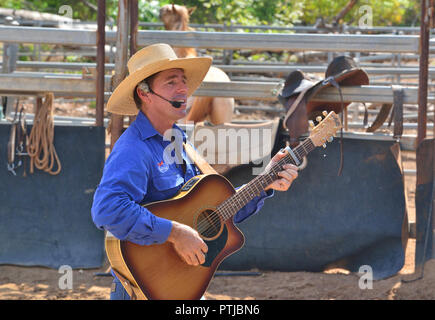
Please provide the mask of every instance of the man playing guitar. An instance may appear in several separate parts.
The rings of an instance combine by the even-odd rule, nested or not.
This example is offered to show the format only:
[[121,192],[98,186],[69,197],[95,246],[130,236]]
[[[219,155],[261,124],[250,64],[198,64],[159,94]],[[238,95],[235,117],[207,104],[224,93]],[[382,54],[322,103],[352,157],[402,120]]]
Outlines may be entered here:
[[[126,240],[142,246],[170,242],[175,250],[185,263],[194,266],[203,264],[208,247],[196,230],[184,224],[156,216],[142,204],[169,199],[174,196],[187,181],[201,172],[188,158],[182,146],[178,150],[183,150],[181,155],[183,162],[168,164],[165,160],[165,149],[171,142],[164,139],[166,130],[178,130],[185,141],[185,133],[176,125],[177,121],[185,116],[187,98],[199,87],[211,64],[211,58],[206,57],[184,58],[177,58],[171,47],[165,44],[156,44],[144,48],[131,57],[128,63],[129,74],[114,91],[106,106],[109,112],[126,115],[137,115],[136,119],[119,138],[105,164],[102,179],[95,193],[92,211],[92,218],[97,227],[108,231],[120,240]],[[291,164],[285,164],[282,171],[278,173],[279,178],[266,187],[259,195],[245,205],[234,217],[234,222],[238,223],[259,211],[263,205],[265,199],[273,195],[273,190],[286,191],[298,175],[297,167]],[[115,275],[110,299],[126,299],[130,298]],[[286,153],[280,152],[271,159],[268,166],[279,161]]]

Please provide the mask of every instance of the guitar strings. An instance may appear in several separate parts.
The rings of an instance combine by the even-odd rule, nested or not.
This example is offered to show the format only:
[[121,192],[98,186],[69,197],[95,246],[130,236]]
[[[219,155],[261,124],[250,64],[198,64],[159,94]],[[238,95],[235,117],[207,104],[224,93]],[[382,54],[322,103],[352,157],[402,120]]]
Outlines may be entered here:
[[[306,154],[313,150],[315,147],[308,138],[300,145],[294,149],[294,152],[298,155],[300,159],[304,156],[299,152],[299,148],[300,146],[306,150],[305,154]],[[273,171],[275,176],[278,173],[274,172],[277,171],[281,169],[282,165],[287,163],[290,162],[294,164],[295,164],[293,159],[288,154],[284,157],[273,166],[269,172]],[[256,177],[252,182],[261,178],[266,178],[269,176],[266,176],[262,174],[262,175]],[[224,207],[229,204],[225,204],[226,200],[223,204],[223,208]],[[273,182],[275,180],[272,180],[269,184]]]
[[[210,231],[211,227],[216,229],[216,225],[222,218],[223,222],[234,215],[234,205],[227,199],[212,213],[208,216],[211,217],[211,225],[205,219],[198,224],[197,229],[200,234]],[[301,158],[303,157],[300,152],[299,147],[303,148],[306,154],[312,151],[315,147],[308,138],[297,147],[293,151]],[[272,166],[269,172],[272,171],[276,175],[275,169],[277,170],[281,168],[283,164],[290,162],[295,164],[293,159],[287,154],[286,156],[281,159],[276,163]],[[255,185],[253,182],[262,178],[267,178],[267,175],[260,175],[252,180],[251,183]],[[242,203],[250,197],[244,200],[244,194],[241,193],[240,196],[242,196]],[[240,210],[247,203],[244,203],[242,207],[236,211]],[[249,188],[241,191],[242,192],[249,189]],[[273,179],[271,183],[274,181]],[[257,194],[257,192],[254,193]]]
[[[220,224],[221,217],[224,223],[228,218],[232,217],[236,213],[232,213],[234,207],[229,200],[231,197],[225,201],[214,211],[207,217],[211,217],[211,224],[204,218],[197,226],[197,231],[201,234],[208,231],[212,228],[216,229],[215,226],[219,221]],[[274,171],[281,169],[283,165],[289,162],[295,164],[294,159],[291,158],[289,154],[285,156],[272,166],[269,172],[272,171],[275,176],[278,174]],[[293,151],[301,158],[303,157],[299,151],[300,151],[299,147],[301,147],[305,150],[305,154],[311,152],[314,148],[314,146],[308,138],[305,141],[296,147]],[[259,179],[269,177],[266,175],[260,175],[253,179],[250,184]],[[242,202],[249,199],[248,197],[244,200],[244,194],[241,193],[239,194],[242,198]],[[249,187],[240,191],[243,192],[249,189]],[[242,208],[247,203],[244,203],[242,207],[237,210],[236,212]],[[271,183],[276,180],[275,178]],[[227,217],[227,212],[229,214]],[[245,196],[251,195],[249,194]]]
[[[219,205],[219,207],[212,213],[214,218],[218,220],[220,216],[221,217],[225,220],[232,216],[231,211],[232,208],[233,210],[234,204],[233,206],[234,201],[227,201],[232,198],[229,198]],[[271,169],[271,171],[272,171],[281,165],[286,163],[287,162],[283,159],[282,159],[274,165]],[[239,194],[238,195],[242,197],[242,200],[247,200],[244,197],[246,192],[249,188],[241,190]],[[250,182],[253,184],[258,180],[262,178],[267,176],[262,175],[255,178]],[[242,202],[243,204],[242,208],[243,206],[247,204]],[[216,220],[212,221],[216,222]],[[229,213],[228,215],[226,214]]]
[[[209,215],[211,224],[207,220],[202,220],[199,224],[198,222],[197,231],[201,234],[210,231],[210,229],[214,227],[219,223],[223,223],[229,218],[233,216],[235,200],[228,200],[232,198],[231,197],[220,204],[216,210]],[[239,191],[241,192],[236,196],[242,197],[241,208],[245,205],[244,201],[246,201],[245,194],[247,189]],[[259,180],[259,177],[256,177],[252,182],[255,180]],[[240,201],[237,205],[240,206]],[[240,210],[239,208],[236,212]]]
[[[209,219],[204,219],[198,223],[197,227],[197,231],[201,234],[209,231],[213,228],[217,229],[216,228],[217,223],[220,223],[221,217],[224,223],[226,220],[234,215],[232,212],[234,208],[233,202],[227,199],[213,212],[208,216]],[[275,171],[282,167],[282,165],[287,163],[289,159],[292,163],[292,160],[288,154],[272,166],[269,172],[273,172],[273,175],[277,175]],[[243,202],[249,199],[249,193],[244,199],[246,191],[251,187],[249,186],[245,189],[241,190],[239,196],[242,197],[242,204],[241,208],[236,211],[240,210],[245,205],[247,204]],[[253,179],[250,184],[255,185],[256,180],[260,180],[262,178],[267,178],[267,175],[260,175]],[[254,193],[257,194],[258,190]],[[287,160],[284,158],[290,158]],[[274,181],[273,179],[271,183]]]
[[[197,225],[197,231],[201,234],[211,231],[219,223],[224,223],[227,219],[231,217],[239,210],[245,206],[249,199],[249,194],[246,194],[250,187],[251,186],[247,186],[247,188],[240,191],[237,195],[243,201],[239,202],[236,198],[236,200],[228,200],[232,198],[232,197],[226,200],[213,212],[207,217],[211,218],[208,221],[204,219]],[[272,167],[270,171],[273,171],[276,175],[275,170],[281,165],[286,163],[285,160],[281,160]],[[255,178],[250,182],[253,184],[262,178],[267,178],[267,176],[259,176]],[[235,201],[237,201],[236,210],[234,205]]]
[[[225,221],[234,215],[234,200],[229,202],[227,198],[213,213],[209,215],[211,218],[212,226],[205,220],[204,220],[198,224],[198,230],[200,233],[208,231],[216,225],[221,219]],[[249,196],[251,196],[253,191],[256,196],[259,190],[250,190],[251,186],[256,186],[257,180],[266,179],[272,175],[265,175],[263,174],[253,179],[246,189],[242,190],[239,195],[242,199],[242,205],[236,212],[242,208],[242,207],[247,204],[243,202],[249,200]],[[300,148],[303,148],[306,154],[312,151],[315,147],[312,143],[310,139],[307,139],[297,147],[293,150],[300,158],[304,157],[302,156]],[[269,172],[272,171],[274,175],[278,175],[275,171],[277,171],[282,168],[282,165],[290,162],[294,164],[294,160],[288,154],[272,166]],[[245,195],[247,189],[250,191],[249,194]],[[267,181],[265,182],[269,184],[273,182],[273,180],[269,183]]]

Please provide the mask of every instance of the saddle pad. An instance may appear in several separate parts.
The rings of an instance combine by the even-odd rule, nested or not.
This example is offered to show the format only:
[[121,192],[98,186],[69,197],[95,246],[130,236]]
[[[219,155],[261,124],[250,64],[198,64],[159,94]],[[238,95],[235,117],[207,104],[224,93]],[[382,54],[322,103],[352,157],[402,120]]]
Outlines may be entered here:
[[257,164],[267,162],[263,165],[267,165],[269,157],[274,146],[279,125],[279,117],[275,119],[253,124],[238,123],[227,123],[220,125],[208,125],[202,122],[195,125],[192,137],[195,148],[200,155],[220,174],[224,174],[233,168],[242,165],[252,163]]

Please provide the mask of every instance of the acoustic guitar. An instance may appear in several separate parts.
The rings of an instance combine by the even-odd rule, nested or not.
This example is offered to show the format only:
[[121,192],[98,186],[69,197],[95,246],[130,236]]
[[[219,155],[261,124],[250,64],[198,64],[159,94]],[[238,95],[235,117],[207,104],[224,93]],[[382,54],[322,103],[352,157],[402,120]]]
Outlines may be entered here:
[[270,170],[259,175],[236,192],[231,183],[223,176],[216,174],[204,174],[196,176],[183,185],[177,195],[169,200],[159,201],[144,205],[148,209],[157,216],[172,220],[188,225],[198,231],[208,247],[204,264],[197,266],[191,266],[184,262],[176,252],[171,243],[167,243],[142,246],[128,241],[120,241],[107,231],[105,242],[106,250],[112,269],[117,276],[132,299],[161,299],[165,300],[174,299],[182,300],[191,299],[201,299],[220,263],[227,257],[240,249],[244,243],[244,237],[241,231],[234,225],[232,217],[251,200],[258,195],[271,183],[278,178],[277,173],[281,171],[284,164],[289,163],[298,165],[306,155],[318,146],[326,146],[326,142],[331,140],[333,136],[341,126],[339,118],[333,111],[328,114],[324,111],[325,119],[315,119],[319,122],[311,131],[309,137],[292,150],[287,147],[287,155],[272,166]]

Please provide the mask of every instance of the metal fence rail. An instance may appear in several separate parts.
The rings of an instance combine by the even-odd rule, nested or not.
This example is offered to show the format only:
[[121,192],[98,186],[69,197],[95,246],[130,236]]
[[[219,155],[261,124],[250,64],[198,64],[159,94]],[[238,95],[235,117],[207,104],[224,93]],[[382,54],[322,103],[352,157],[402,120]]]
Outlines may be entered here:
[[[52,92],[59,96],[75,96],[79,95],[84,96],[94,96],[96,93],[95,79],[83,79],[80,75],[28,73],[24,72],[16,72],[9,74],[0,74],[0,93],[33,94],[40,92]],[[205,81],[193,95],[198,96],[233,97],[239,99],[272,100],[276,100],[282,82],[237,81],[229,82],[207,82]],[[359,87],[342,87],[343,100],[350,102],[393,103],[393,93],[390,86],[361,86]],[[312,99],[334,102],[339,102],[340,98],[335,88],[325,88]],[[404,104],[417,104],[418,100],[418,88],[410,87],[404,88]],[[111,87],[111,76],[105,75],[105,89],[106,95],[110,95]],[[434,102],[434,97],[430,96],[429,101]]]
[[[287,74],[298,69],[299,69],[307,73],[324,73],[326,70],[326,66],[297,64],[293,65],[274,65],[270,64],[252,65],[241,63],[242,64],[222,65],[215,65],[227,73],[243,73],[266,74]],[[70,70],[80,71],[84,68],[96,68],[96,63],[85,63],[63,62],[21,61],[17,61],[16,64],[17,68],[22,69],[47,69]],[[370,75],[411,75],[416,76],[419,72],[419,68],[416,66],[403,66],[397,67],[381,66],[373,67],[375,66],[365,67],[365,64],[359,64]],[[114,63],[106,63],[105,66],[106,72],[114,69]],[[429,67],[429,76],[435,76],[435,67]]]
[[195,47],[208,48],[241,49],[278,50],[304,51],[309,50],[316,51],[339,52],[347,52],[351,51],[358,52],[418,52],[418,36],[410,35],[403,36],[399,35],[362,35],[322,34],[286,34],[252,33],[222,32],[217,33],[209,32],[159,31],[139,31],[137,37],[138,45],[143,46],[161,42],[163,37],[166,43],[176,47]]
[[[332,28],[325,28],[314,26],[303,26],[299,25],[287,26],[265,25],[242,25],[229,22],[224,24],[210,23],[204,24],[190,23],[190,27],[197,29],[229,30],[235,29],[254,30],[283,31],[305,33],[316,33],[324,31],[330,31]],[[340,26],[334,29],[341,32],[356,32],[373,34],[374,33],[386,33],[395,34],[399,33],[408,34],[419,34],[420,30],[420,27],[399,26],[382,26],[362,27],[347,25]],[[65,22],[59,21],[35,20],[19,19],[19,25],[47,27],[55,27],[66,26]],[[70,25],[80,28],[96,29],[96,21],[76,21],[72,20]],[[139,22],[139,27],[148,29],[153,28],[155,29],[164,28],[163,22]],[[117,24],[111,21],[107,21],[106,24],[109,28],[114,28]],[[0,18],[0,22],[5,19]],[[434,32],[435,28],[430,31]]]
[[[0,42],[17,43],[26,43],[49,44],[60,45],[83,46],[96,46],[97,42],[97,31],[70,29],[50,28],[30,27],[0,26]],[[116,38],[116,32],[106,32],[106,41],[111,42],[115,42]]]
[[[379,35],[327,34],[284,34],[223,32],[218,33],[201,31],[189,32],[180,31],[140,30],[137,36],[137,45],[143,46],[164,41],[170,45],[181,47],[237,49],[287,50],[300,51],[308,50],[334,52],[388,52],[399,53],[409,52],[413,53],[418,52],[419,37],[414,35]],[[95,46],[97,38],[96,31],[88,30],[30,27],[0,26],[0,42],[19,43],[44,43],[77,46]],[[106,31],[106,43],[116,43],[116,31]]]
[[[138,45],[143,46],[163,41],[174,46],[204,48],[274,50],[336,52],[388,52],[388,56],[405,53],[418,54],[419,36],[409,35],[364,35],[342,34],[294,34],[272,33],[205,32],[201,31],[189,32],[141,30],[137,36]],[[58,97],[96,97],[96,80],[90,75],[55,74],[36,72],[13,72],[0,75],[0,93],[6,95],[41,95],[45,92],[52,92]],[[83,30],[56,28],[0,26],[0,42],[13,43],[30,43],[82,47],[88,47],[91,51],[95,50],[97,38],[95,30]],[[229,83],[204,82],[193,95],[200,96],[215,96],[257,100],[276,101],[282,81],[271,79],[267,81],[257,81],[233,81]],[[393,103],[393,92],[389,85],[372,85],[360,87],[343,87],[343,99],[348,102]],[[276,73],[287,74],[297,69],[301,69],[306,72],[323,73],[327,66],[315,65],[281,65],[267,64],[259,65],[246,63],[246,65],[218,65],[225,71],[231,73]],[[79,70],[85,68],[95,68],[97,64],[87,63],[38,62],[17,61],[17,68],[52,68],[66,70]],[[405,75],[416,76],[419,72],[419,68],[405,66],[389,67],[378,64],[372,64],[364,69],[373,77],[379,75]],[[404,87],[404,104],[418,104],[418,89],[414,87]],[[335,102],[340,102],[336,89],[328,88],[317,95],[314,99]],[[105,75],[104,88],[106,102],[111,93],[111,75]],[[106,45],[113,45],[116,40],[116,31],[106,31]],[[108,63],[106,71],[114,69],[114,64]],[[429,74],[435,75],[435,68],[429,68]],[[434,102],[434,96],[429,96],[429,102]]]

